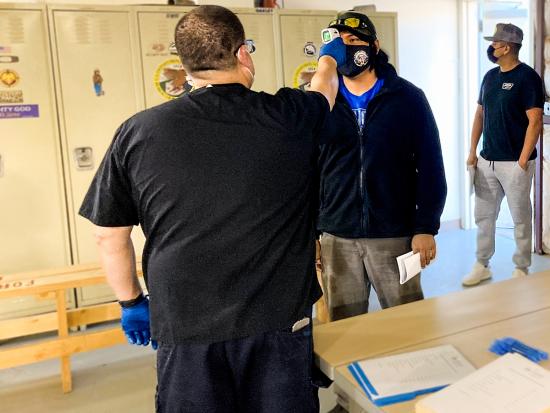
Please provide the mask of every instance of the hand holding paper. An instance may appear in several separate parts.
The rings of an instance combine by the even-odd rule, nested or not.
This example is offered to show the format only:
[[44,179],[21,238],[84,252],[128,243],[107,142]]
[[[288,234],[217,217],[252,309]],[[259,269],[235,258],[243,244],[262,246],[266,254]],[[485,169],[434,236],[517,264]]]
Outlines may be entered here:
[[412,239],[411,246],[414,253],[420,252],[421,267],[423,268],[428,265],[429,265],[431,260],[435,259],[436,255],[436,245],[435,240],[433,235],[429,234],[416,234]]

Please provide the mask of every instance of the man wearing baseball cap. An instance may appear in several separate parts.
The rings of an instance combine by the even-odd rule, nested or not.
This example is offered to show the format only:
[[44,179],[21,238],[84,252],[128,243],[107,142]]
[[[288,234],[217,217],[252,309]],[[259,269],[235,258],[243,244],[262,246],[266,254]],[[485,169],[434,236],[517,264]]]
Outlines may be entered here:
[[346,48],[346,62],[338,66],[339,78],[339,91],[327,131],[337,137],[320,146],[320,207],[317,230],[322,233],[320,243],[324,290],[330,318],[336,320],[368,312],[370,287],[375,288],[381,307],[386,308],[422,299],[423,295],[419,276],[401,285],[396,257],[412,251],[420,253],[423,267],[436,257],[436,245],[434,236],[438,231],[446,196],[446,184],[438,130],[429,104],[422,90],[397,75],[395,68],[388,61],[388,55],[381,49],[374,24],[366,15],[355,11],[343,11],[328,26],[338,30]]
[[[522,44],[523,33],[520,28],[512,24],[498,23],[493,36],[484,38],[492,42],[487,51],[488,60],[499,65],[487,72],[482,82],[478,103],[471,134],[471,146],[467,164],[471,168],[475,168],[475,221],[478,227],[476,261],[470,273],[463,278],[462,283],[467,286],[475,285],[493,276],[488,263],[495,251],[495,227],[502,200],[506,196],[514,225],[514,233],[516,248],[513,258],[515,266],[512,277],[526,276],[531,262],[532,240],[532,210],[530,194],[537,153],[535,147],[542,129],[543,87],[541,78],[531,67],[519,61],[518,55]],[[476,153],[477,145],[483,133],[483,143],[479,159]]]

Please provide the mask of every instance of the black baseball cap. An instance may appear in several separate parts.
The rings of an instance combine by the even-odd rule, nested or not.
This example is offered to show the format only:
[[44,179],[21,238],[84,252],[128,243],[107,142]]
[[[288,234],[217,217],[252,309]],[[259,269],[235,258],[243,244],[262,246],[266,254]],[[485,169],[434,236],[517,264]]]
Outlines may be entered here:
[[374,25],[370,19],[365,14],[355,11],[343,11],[338,13],[335,19],[330,22],[328,26],[330,28],[335,28],[340,31],[347,31],[355,35],[364,40],[370,41],[377,39],[376,30]]

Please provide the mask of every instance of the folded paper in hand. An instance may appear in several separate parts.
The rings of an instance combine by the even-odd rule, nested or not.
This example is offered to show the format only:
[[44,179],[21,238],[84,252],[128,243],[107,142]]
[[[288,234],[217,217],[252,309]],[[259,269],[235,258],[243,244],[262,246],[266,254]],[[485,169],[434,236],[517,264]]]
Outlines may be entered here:
[[421,269],[420,253],[415,253],[411,252],[407,253],[396,258],[398,264],[400,276],[400,284],[404,284],[409,280],[420,273]]
[[476,168],[474,165],[469,165],[468,164],[467,169],[469,176],[469,193],[470,195],[474,193],[474,184]]

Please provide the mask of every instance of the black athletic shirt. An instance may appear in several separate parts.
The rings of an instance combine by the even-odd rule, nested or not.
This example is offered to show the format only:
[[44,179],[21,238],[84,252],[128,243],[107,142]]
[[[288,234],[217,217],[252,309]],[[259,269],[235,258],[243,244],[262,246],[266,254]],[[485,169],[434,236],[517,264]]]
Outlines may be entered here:
[[[542,108],[544,104],[543,85],[540,76],[530,66],[521,63],[510,71],[501,72],[499,66],[487,72],[482,82],[478,103],[483,106],[483,147],[480,155],[487,160],[496,161],[518,161],[524,144],[526,131],[529,123],[526,111],[533,108]],[[537,155],[536,148],[529,159],[535,159]]]
[[321,94],[284,88],[275,95],[253,92],[238,83],[202,88],[177,99],[139,113],[120,126],[82,204],[80,214],[101,227],[141,225],[147,238],[142,261],[150,298],[152,337],[163,343],[172,344],[190,342],[209,343],[243,337],[290,326],[304,315],[307,310],[320,296],[314,265],[315,245],[314,223],[317,193],[315,173],[317,136],[329,112],[328,102]]

